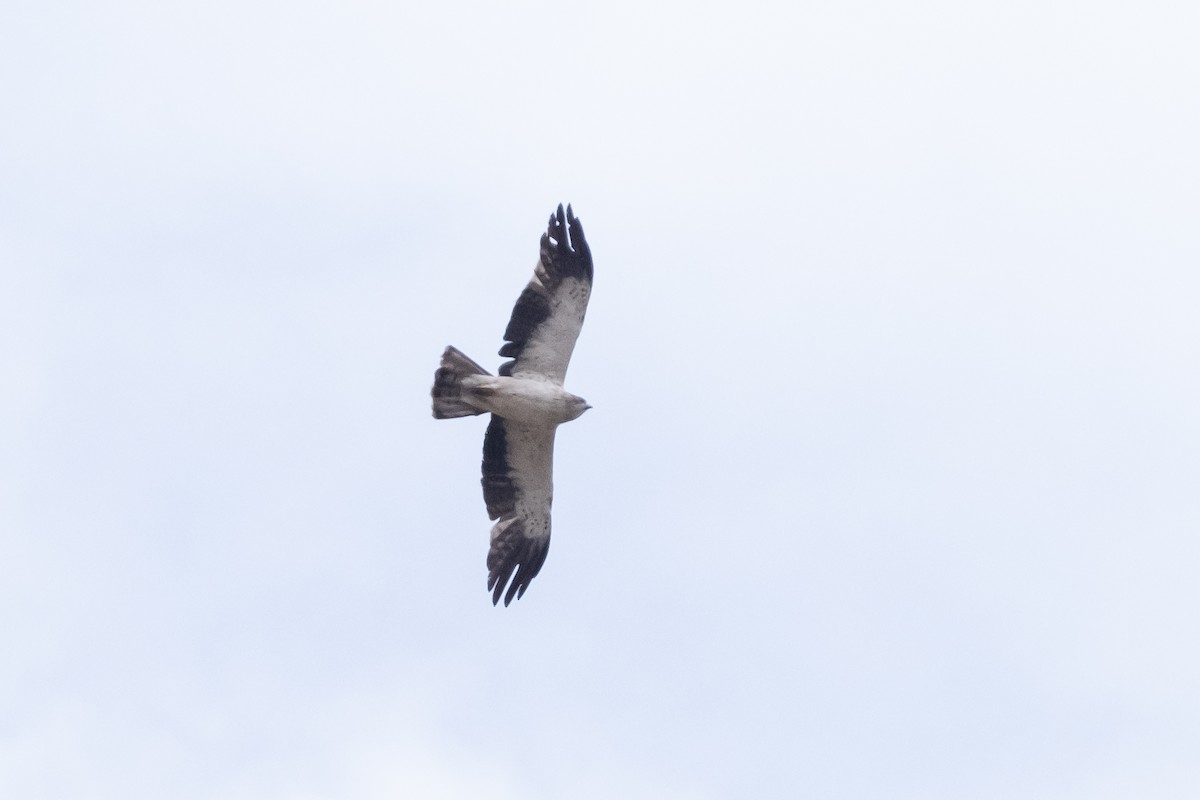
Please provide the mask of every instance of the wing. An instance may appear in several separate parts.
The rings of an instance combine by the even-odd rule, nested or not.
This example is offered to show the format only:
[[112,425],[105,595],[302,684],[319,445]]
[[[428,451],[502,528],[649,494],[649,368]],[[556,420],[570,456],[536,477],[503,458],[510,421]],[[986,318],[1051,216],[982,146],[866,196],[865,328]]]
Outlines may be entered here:
[[507,606],[515,596],[519,599],[542,567],[548,551],[551,525],[553,443],[556,426],[530,427],[493,415],[484,441],[482,486],[489,518],[497,521],[492,530],[487,565],[489,572],[488,589],[493,591],[493,604],[497,604],[511,578],[503,603]]
[[505,342],[498,355],[514,359],[500,366],[499,375],[549,380],[561,385],[584,319],[592,285],[593,263],[581,224],[569,206],[565,213],[560,203],[556,213],[550,217],[548,229],[541,239],[540,257],[532,279],[518,298],[504,336]]

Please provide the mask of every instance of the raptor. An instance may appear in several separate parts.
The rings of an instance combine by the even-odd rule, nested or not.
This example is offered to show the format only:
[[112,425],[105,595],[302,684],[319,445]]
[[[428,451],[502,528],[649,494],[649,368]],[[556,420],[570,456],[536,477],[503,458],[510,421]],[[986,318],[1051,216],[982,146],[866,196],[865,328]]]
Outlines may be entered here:
[[432,393],[433,417],[440,419],[491,413],[483,447],[482,488],[489,518],[494,521],[487,560],[488,588],[496,605],[503,595],[505,605],[522,596],[545,562],[550,538],[553,491],[552,468],[555,435],[559,425],[578,418],[590,407],[585,400],[563,389],[567,368],[586,314],[593,279],[593,262],[583,229],[570,207],[558,206],[540,240],[540,254],[533,276],[515,303],[499,355],[512,359],[502,364],[495,377],[452,345],[446,348],[436,371]]

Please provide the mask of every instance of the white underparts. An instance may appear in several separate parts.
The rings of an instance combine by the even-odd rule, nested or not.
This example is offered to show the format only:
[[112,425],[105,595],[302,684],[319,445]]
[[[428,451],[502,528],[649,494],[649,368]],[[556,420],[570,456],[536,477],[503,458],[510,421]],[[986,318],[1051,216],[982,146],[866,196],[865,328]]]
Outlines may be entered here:
[[469,395],[472,405],[518,423],[534,426],[556,425],[574,419],[581,399],[565,390],[559,385],[547,381],[524,378],[481,376],[472,375],[463,379],[464,395]]

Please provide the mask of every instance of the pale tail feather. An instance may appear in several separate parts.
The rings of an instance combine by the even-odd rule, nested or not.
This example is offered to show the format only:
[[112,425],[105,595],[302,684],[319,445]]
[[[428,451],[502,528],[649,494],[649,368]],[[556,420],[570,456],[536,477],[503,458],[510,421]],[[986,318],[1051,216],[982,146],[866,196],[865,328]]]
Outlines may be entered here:
[[442,356],[440,366],[435,373],[435,380],[432,390],[432,400],[433,416],[439,419],[477,415],[485,412],[469,403],[462,393],[462,378],[472,375],[490,375],[487,371],[453,346],[446,348]]

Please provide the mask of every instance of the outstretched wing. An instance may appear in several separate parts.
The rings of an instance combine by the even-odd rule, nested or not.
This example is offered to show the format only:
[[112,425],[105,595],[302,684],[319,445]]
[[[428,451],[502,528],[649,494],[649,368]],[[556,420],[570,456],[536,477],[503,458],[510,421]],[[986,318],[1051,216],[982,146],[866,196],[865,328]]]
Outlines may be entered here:
[[569,206],[565,213],[560,203],[555,214],[551,215],[547,232],[541,238],[540,257],[532,279],[517,300],[504,335],[506,342],[498,354],[513,359],[500,366],[499,375],[548,380],[561,385],[584,319],[592,285],[593,263],[581,224]]
[[482,485],[489,518],[497,521],[492,529],[487,565],[489,572],[488,589],[493,592],[493,603],[497,605],[503,593],[506,607],[514,597],[520,598],[541,568],[547,555],[551,529],[552,479],[553,445],[556,425],[537,427],[520,424],[493,414],[485,437],[482,467]]

